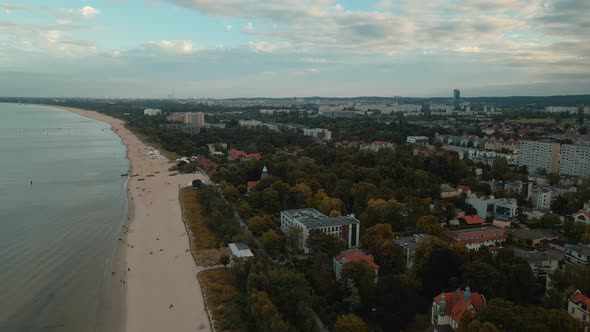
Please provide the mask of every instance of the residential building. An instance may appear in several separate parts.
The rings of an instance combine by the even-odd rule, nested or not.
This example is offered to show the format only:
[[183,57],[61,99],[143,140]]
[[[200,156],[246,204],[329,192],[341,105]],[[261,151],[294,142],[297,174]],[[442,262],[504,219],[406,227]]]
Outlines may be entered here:
[[584,245],[565,245],[565,261],[573,264],[586,265],[590,264],[590,246]]
[[332,136],[331,137],[332,134],[330,130],[319,128],[314,128],[312,129],[308,128],[304,128],[303,131],[305,136],[309,136],[320,139],[325,140],[331,140]]
[[162,114],[160,109],[145,109],[144,111],[144,115],[147,116],[154,116]]
[[487,150],[499,151],[504,150],[509,150],[511,151],[518,150],[520,145],[519,142],[515,141],[507,141],[493,140],[489,140],[484,143],[484,148]]
[[562,113],[577,114],[579,109],[578,107],[555,106],[548,106],[547,108],[546,106],[546,111],[552,113]]
[[[568,313],[574,318],[582,322],[587,326],[590,322],[590,298],[584,295],[580,290],[576,290],[572,296],[568,300]],[[585,331],[588,331],[588,327],[585,327]]]
[[306,209],[286,210],[281,212],[281,229],[285,234],[292,228],[296,228],[300,230],[298,247],[306,253],[310,253],[306,243],[310,231],[314,230],[318,230],[326,234],[335,236],[343,240],[346,244],[348,248],[354,248],[359,245],[360,221],[352,216],[328,217],[314,208]]
[[509,239],[515,243],[532,248],[542,246],[549,241],[559,239],[559,235],[555,231],[546,229],[512,229],[514,230],[509,230],[507,234]]
[[496,246],[505,241],[507,237],[505,233],[507,230],[491,225],[480,225],[482,226],[456,228],[454,229],[445,229],[445,235],[453,242],[463,243],[469,250],[476,250],[483,246]]
[[351,111],[321,111],[318,113],[322,116],[324,116],[330,118],[351,118],[354,116],[355,112]]
[[553,273],[558,267],[559,261],[563,259],[564,254],[552,249],[547,250],[543,251],[527,251],[519,249],[514,249],[515,254],[520,257],[526,259],[534,274],[538,278],[546,279],[548,275]]
[[460,193],[456,189],[445,183],[442,183],[440,189],[440,198],[443,199],[454,198],[458,196],[459,194]]
[[231,243],[227,246],[229,247],[232,258],[239,259],[245,259],[254,257],[254,255],[250,249],[247,244],[241,243]]
[[532,197],[531,195],[532,203],[533,207],[540,209],[550,209],[552,198],[552,191],[551,187],[538,186],[540,187],[534,187],[532,191]]
[[413,266],[414,262],[414,257],[415,251],[418,246],[420,242],[432,236],[424,233],[419,233],[411,236],[401,237],[394,239],[395,242],[402,247],[403,251],[405,267],[408,271]]
[[240,126],[249,127],[258,127],[263,125],[263,123],[261,121],[257,120],[239,120],[239,124]]
[[373,141],[375,142],[371,143],[370,148],[372,151],[377,152],[383,149],[386,149],[395,150],[395,145],[390,142],[384,141]]
[[590,146],[563,144],[561,147],[561,151],[559,171],[559,175],[565,175],[585,177],[590,177]]
[[472,205],[477,211],[478,216],[485,220],[486,218],[491,217],[504,220],[510,220],[516,217],[516,213],[518,208],[517,200],[508,198],[494,199],[492,195],[490,198],[468,198],[467,203]]
[[204,113],[200,112],[188,112],[184,114],[184,123],[195,127],[201,128],[205,126],[205,120]]
[[414,144],[423,145],[425,146],[429,144],[429,138],[425,136],[407,136],[406,141],[407,143]]
[[516,217],[518,206],[517,200],[512,198],[502,198],[493,200],[493,214],[494,218],[499,219],[506,220],[510,220]]
[[464,291],[459,289],[453,292],[444,292],[438,295],[433,299],[432,310],[431,323],[436,326],[443,326],[448,325],[453,331],[459,327],[459,323],[466,312],[470,314],[473,317],[483,312],[486,306],[486,300],[484,296],[476,292],[471,293],[469,286],[464,289]]
[[225,150],[227,150],[227,144],[225,143],[217,143],[213,144],[207,144],[207,147],[211,155],[223,155],[223,152],[216,149],[219,148]]
[[590,224],[590,212],[582,210],[580,210],[573,215],[575,221],[586,223]]
[[559,169],[560,149],[560,144],[551,142],[527,141],[521,141],[519,153],[518,166],[526,166],[530,174],[541,172],[550,173],[557,173]]
[[341,280],[342,268],[345,264],[349,262],[353,262],[364,261],[374,270],[375,274],[375,284],[378,280],[378,276],[379,266],[375,263],[372,255],[366,254],[363,250],[357,249],[350,249],[340,253],[338,256],[333,258],[333,269],[337,280]]

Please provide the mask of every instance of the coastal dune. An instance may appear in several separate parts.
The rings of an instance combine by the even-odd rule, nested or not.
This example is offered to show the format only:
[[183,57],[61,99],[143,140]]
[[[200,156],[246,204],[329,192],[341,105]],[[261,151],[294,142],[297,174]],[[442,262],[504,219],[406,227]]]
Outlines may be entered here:
[[189,241],[183,221],[179,199],[179,189],[197,178],[207,182],[204,175],[196,174],[171,176],[170,165],[166,159],[156,154],[147,154],[152,150],[125,128],[123,121],[95,112],[65,107],[59,108],[90,118],[110,124],[126,146],[131,167],[128,185],[129,215],[127,224],[123,226],[118,241],[118,253],[112,265],[112,270],[107,273],[108,280],[106,285],[109,290],[106,302],[102,306],[99,322],[98,331],[124,331],[129,332],[144,331],[210,331],[211,329],[197,275],[201,269],[195,264],[189,249]]

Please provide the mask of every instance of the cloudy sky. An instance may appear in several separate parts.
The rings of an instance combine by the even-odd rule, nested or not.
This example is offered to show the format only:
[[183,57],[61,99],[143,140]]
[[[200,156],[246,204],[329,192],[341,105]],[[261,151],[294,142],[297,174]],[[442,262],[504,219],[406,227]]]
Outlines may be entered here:
[[460,88],[465,96],[541,95],[590,93],[590,0],[209,0],[0,0],[0,96],[165,97],[174,90],[177,97],[212,98],[265,96],[278,97],[287,96],[450,96],[453,88]]

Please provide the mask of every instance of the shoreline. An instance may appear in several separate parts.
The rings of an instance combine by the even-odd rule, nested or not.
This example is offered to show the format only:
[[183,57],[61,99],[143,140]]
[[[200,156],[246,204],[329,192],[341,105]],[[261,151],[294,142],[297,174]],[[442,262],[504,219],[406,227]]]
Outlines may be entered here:
[[118,135],[125,146],[130,172],[126,183],[127,199],[127,220],[123,222],[117,238],[113,259],[106,264],[112,271],[106,270],[104,283],[101,287],[101,296],[98,310],[96,331],[180,331],[211,331],[208,314],[197,275],[202,269],[195,262],[189,249],[190,243],[182,217],[178,190],[202,175],[194,174],[170,176],[168,160],[157,155],[149,154],[150,148],[124,126],[124,121],[96,112],[61,106],[47,105],[40,106],[56,108],[109,124],[114,133]]

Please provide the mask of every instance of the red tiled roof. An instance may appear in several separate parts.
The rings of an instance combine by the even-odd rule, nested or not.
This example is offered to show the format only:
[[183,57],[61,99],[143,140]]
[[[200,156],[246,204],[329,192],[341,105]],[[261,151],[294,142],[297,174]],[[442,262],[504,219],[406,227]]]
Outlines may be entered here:
[[206,158],[199,156],[198,159],[198,163],[200,167],[206,170],[218,168],[216,167],[220,166],[216,163]]
[[469,225],[473,225],[482,224],[483,222],[482,218],[476,215],[472,215],[474,216],[466,216],[460,217],[465,220],[465,222]]
[[372,143],[378,145],[383,146],[391,143],[388,142],[386,141],[375,141]]
[[339,263],[344,264],[347,262],[356,261],[366,261],[369,265],[375,269],[379,269],[379,266],[375,263],[372,255],[365,254],[362,250],[356,249],[353,249],[346,251],[337,257],[336,259]]
[[590,298],[589,298],[583,294],[578,290],[574,294],[570,299],[570,301],[576,304],[582,303],[583,304],[588,308],[590,309]]
[[231,159],[235,159],[243,157],[246,157],[247,155],[244,151],[233,149],[231,149],[229,153]]
[[260,153],[251,153],[253,154],[248,154],[247,157],[249,158],[260,159],[262,157]]
[[456,188],[459,189],[460,189],[464,192],[471,191],[471,188],[468,186],[460,185]]
[[469,306],[472,305],[476,313],[480,313],[484,310],[485,306],[485,298],[477,292],[472,292],[466,302],[465,299],[465,292],[461,290],[457,290],[454,292],[449,292],[437,295],[434,299],[437,303],[441,301],[442,294],[444,294],[446,303],[445,314],[450,316],[454,320],[459,323],[465,311],[468,310]]
[[248,181],[247,186],[250,189],[252,189],[256,187],[256,185],[260,182],[258,181]]
[[590,212],[582,211],[584,210],[579,210],[575,215],[583,214],[584,215],[588,218],[590,218]]

